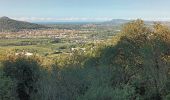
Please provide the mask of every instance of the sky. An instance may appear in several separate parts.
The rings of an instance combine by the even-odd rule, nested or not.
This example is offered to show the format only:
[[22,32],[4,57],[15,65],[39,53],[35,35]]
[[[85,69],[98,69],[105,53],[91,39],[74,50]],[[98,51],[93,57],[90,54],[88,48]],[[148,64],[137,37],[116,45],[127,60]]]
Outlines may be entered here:
[[105,21],[113,19],[136,19],[138,18],[146,20],[170,20],[170,0],[0,0],[0,16],[7,16],[14,19],[26,21],[30,21],[34,22],[35,21],[39,22],[44,21],[50,22],[51,21]]

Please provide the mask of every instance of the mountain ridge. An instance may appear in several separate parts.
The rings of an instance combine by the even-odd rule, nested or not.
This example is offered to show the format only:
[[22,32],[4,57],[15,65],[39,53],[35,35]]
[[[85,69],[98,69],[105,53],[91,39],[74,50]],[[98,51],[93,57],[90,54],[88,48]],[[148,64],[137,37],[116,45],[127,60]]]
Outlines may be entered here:
[[12,31],[13,32],[22,30],[27,29],[39,29],[48,28],[48,27],[41,25],[33,23],[22,21],[15,20],[13,19],[8,18],[10,17],[2,16],[4,17],[0,17],[0,32],[11,32]]

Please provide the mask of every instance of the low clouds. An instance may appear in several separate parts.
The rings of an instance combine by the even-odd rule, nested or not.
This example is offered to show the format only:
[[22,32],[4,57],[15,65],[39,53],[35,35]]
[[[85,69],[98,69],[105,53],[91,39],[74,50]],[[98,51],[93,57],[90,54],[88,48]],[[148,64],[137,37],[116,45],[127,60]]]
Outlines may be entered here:
[[[75,22],[73,21],[77,22],[80,21],[84,22],[82,21],[87,22],[85,21],[89,22],[87,21],[96,22],[105,21],[109,21],[115,18],[107,17],[102,17],[94,18],[86,17],[80,18],[76,17],[64,18],[57,18],[43,17],[12,17],[12,19],[23,21],[32,22]],[[122,18],[120,19],[124,19],[131,20],[140,19],[148,21],[170,21],[170,18]]]
[[92,18],[84,18],[86,17],[82,18],[77,18],[73,17],[67,18],[47,18],[43,17],[45,18],[41,17],[42,18],[38,17],[15,17],[12,19],[23,21],[39,22],[43,21],[42,22],[60,21],[107,21],[112,20],[112,18],[106,17]]

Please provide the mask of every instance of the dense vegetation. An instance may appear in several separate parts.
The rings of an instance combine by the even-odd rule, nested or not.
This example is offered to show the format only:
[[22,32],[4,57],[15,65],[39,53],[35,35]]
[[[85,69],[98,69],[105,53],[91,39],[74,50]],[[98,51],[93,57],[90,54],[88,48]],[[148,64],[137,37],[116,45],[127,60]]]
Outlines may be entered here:
[[32,23],[19,21],[13,20],[7,17],[1,17],[0,20],[0,32],[4,32],[17,31],[25,29],[35,29],[46,28],[48,28],[42,25],[34,24]]
[[112,40],[106,40],[100,43],[93,43],[85,45],[86,50],[75,50],[70,54],[62,54],[55,58],[55,63],[51,65],[45,66],[42,65],[43,59],[35,56],[29,57],[22,55],[15,56],[11,54],[0,58],[1,62],[0,87],[0,99],[3,100],[170,100],[170,76],[169,72],[170,60],[170,31],[168,27],[164,26],[159,23],[155,23],[153,27],[149,27],[141,20],[136,20],[123,25],[121,32],[115,36],[114,36]]

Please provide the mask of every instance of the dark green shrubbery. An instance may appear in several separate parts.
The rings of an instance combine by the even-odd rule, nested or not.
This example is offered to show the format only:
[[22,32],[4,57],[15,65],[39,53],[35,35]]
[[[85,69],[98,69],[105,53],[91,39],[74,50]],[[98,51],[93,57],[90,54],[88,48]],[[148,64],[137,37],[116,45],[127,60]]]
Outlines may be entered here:
[[10,78],[3,75],[3,72],[1,68],[0,69],[0,100],[15,100],[16,99],[15,96],[15,91],[14,93],[15,87],[15,82],[13,82]]
[[35,59],[23,56],[21,56],[14,58],[10,58],[7,60],[3,62],[3,67],[4,75],[11,78],[12,81],[16,82],[16,91],[17,97],[21,100],[31,100],[31,97],[34,93],[34,96],[37,92],[36,83],[38,80],[40,76],[39,77],[40,66],[36,60]]

